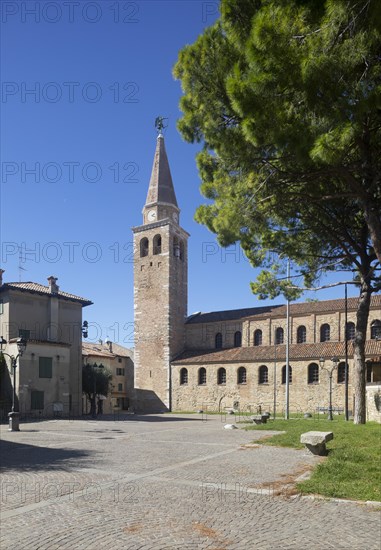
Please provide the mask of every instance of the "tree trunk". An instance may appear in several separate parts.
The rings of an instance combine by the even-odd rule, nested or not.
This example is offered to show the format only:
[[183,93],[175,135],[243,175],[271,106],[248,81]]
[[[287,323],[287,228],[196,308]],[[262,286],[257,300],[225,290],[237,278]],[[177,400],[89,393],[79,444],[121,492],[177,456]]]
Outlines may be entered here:
[[376,200],[374,203],[364,205],[364,214],[365,218],[369,231],[370,236],[375,253],[380,263],[381,263],[381,222],[376,204]]
[[354,424],[366,424],[366,380],[365,349],[366,333],[370,306],[371,290],[367,282],[362,283],[357,313],[356,332],[354,342],[354,389],[355,399]]

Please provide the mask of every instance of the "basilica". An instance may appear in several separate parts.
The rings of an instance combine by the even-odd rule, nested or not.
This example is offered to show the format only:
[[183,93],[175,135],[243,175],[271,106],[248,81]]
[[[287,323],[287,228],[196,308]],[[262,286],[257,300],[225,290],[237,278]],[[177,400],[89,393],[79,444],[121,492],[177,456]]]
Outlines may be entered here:
[[[134,259],[135,371],[135,410],[147,412],[180,411],[225,411],[229,409],[248,412],[261,410],[283,412],[287,400],[290,412],[315,413],[327,410],[329,389],[331,379],[333,411],[340,413],[344,411],[345,381],[345,358],[348,357],[348,408],[353,411],[353,338],[355,329],[357,298],[348,298],[345,318],[345,299],[291,304],[289,312],[289,341],[287,346],[286,330],[287,326],[286,305],[276,305],[205,313],[201,312],[187,316],[187,294],[188,234],[181,226],[180,215],[163,136],[160,132],[157,140],[151,177],[143,213],[142,225],[133,228],[135,254]],[[381,385],[381,295],[374,295],[371,302],[365,352],[367,364],[367,392],[373,392]],[[380,412],[368,410],[368,418]]]

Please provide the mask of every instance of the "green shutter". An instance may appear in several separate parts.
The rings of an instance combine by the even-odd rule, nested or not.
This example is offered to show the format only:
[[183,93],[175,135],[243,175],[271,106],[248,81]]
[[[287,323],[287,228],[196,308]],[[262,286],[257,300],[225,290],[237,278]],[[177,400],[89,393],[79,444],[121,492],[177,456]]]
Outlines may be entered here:
[[38,391],[34,390],[32,391],[31,392],[31,409],[34,410],[43,410],[44,408],[44,392],[42,391]]
[[52,358],[50,357],[39,357],[39,377],[42,378],[52,378]]

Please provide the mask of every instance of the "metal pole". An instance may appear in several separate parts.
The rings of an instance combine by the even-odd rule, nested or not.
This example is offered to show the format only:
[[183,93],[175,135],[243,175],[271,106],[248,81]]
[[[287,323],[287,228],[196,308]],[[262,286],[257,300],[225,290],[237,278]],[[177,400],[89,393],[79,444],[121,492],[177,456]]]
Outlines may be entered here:
[[17,362],[17,358],[12,358],[12,362],[11,360],[13,371],[13,390],[12,409],[12,413],[16,412],[15,411],[16,395],[16,372]]
[[329,383],[330,381],[329,388],[329,420],[333,421],[332,408],[332,380],[333,368],[330,372],[329,377]]
[[[285,419],[289,419],[289,310],[290,302],[287,298],[286,317],[286,385],[285,408]],[[287,280],[290,281],[290,260],[288,260],[287,265]]]
[[347,285],[345,282],[345,420],[348,421],[349,419],[348,395],[349,391],[348,384],[348,333],[347,327],[348,323],[348,314]]
[[95,368],[93,368],[93,408],[92,417],[95,418],[96,418],[96,377]]
[[276,418],[276,370],[277,362],[276,347],[275,332],[275,328],[274,330],[274,398],[273,409],[274,421]]

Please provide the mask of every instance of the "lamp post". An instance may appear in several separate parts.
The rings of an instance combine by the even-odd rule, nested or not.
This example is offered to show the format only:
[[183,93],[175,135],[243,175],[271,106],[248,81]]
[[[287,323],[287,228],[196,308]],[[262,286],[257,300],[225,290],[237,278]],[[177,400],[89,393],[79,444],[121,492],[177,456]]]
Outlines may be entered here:
[[96,419],[97,415],[96,397],[97,393],[96,386],[97,373],[96,369],[102,369],[104,368],[102,364],[94,366],[93,367],[93,405],[92,418]]
[[337,368],[339,360],[335,355],[332,359],[332,364],[331,368],[327,367],[325,367],[325,360],[322,356],[319,360],[321,370],[322,369],[328,370],[327,371],[329,375],[329,412],[328,419],[332,421],[333,420],[332,407],[332,378],[334,370]]
[[13,370],[13,384],[12,407],[12,411],[8,414],[9,420],[9,431],[20,431],[19,424],[19,415],[18,404],[16,404],[16,374],[17,362],[18,358],[22,356],[26,348],[27,344],[26,340],[23,338],[18,338],[16,343],[17,343],[18,354],[14,356],[7,353],[3,352],[2,347],[7,344],[7,341],[1,336],[0,345],[1,353],[6,356],[10,358],[11,362],[11,367]]

